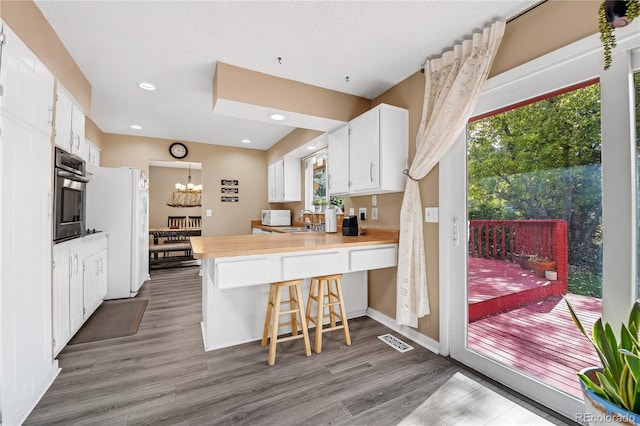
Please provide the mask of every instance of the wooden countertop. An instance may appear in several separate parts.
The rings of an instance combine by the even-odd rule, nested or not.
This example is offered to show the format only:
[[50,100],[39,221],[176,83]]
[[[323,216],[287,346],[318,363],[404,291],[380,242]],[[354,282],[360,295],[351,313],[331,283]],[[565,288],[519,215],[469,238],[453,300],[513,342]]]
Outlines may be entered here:
[[195,258],[199,259],[255,255],[298,251],[321,250],[336,248],[391,244],[397,244],[399,240],[399,230],[364,228],[366,235],[344,237],[341,233],[279,233],[255,235],[209,236],[191,237],[192,252]]

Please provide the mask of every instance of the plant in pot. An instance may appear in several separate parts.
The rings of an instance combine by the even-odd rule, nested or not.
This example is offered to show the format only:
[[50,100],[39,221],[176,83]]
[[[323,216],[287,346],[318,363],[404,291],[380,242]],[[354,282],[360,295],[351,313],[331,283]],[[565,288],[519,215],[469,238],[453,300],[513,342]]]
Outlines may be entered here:
[[546,271],[551,271],[555,270],[556,264],[552,259],[544,257],[536,256],[528,260],[531,268],[538,277],[544,277]]
[[517,262],[523,270],[524,269],[531,269],[530,260],[531,259],[535,257],[536,257],[536,255],[528,254],[524,254],[526,253],[522,252],[518,255],[516,255]]
[[612,60],[612,50],[616,45],[616,41],[614,32],[615,28],[621,27],[625,26],[638,16],[640,8],[637,0],[605,0],[599,5],[598,18],[598,22],[601,42],[603,47],[604,55],[604,69],[606,70],[610,67]]
[[587,413],[591,415],[587,420],[624,424],[639,424],[640,420],[640,344],[638,340],[638,328],[640,324],[640,301],[636,301],[631,309],[627,323],[622,324],[620,334],[616,335],[609,323],[604,324],[600,317],[593,326],[592,337],[587,334],[570,302],[565,298],[570,313],[578,329],[593,344],[603,366],[596,366],[583,369],[578,375],[581,383]]
[[312,202],[312,203],[315,207],[316,211],[316,213],[322,213],[328,204],[328,200],[321,198],[315,198]]

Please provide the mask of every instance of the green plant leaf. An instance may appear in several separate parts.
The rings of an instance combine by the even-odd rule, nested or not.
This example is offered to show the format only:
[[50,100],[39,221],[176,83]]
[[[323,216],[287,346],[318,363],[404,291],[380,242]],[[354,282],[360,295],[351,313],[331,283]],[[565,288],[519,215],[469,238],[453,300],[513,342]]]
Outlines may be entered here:
[[589,377],[582,373],[577,373],[578,377],[582,380],[586,387],[586,388],[591,390],[602,398],[609,399],[604,391],[601,387],[589,378]]
[[635,336],[637,342],[638,332],[638,328],[640,325],[640,302],[638,299],[633,305],[629,315],[629,318],[627,324],[629,330],[633,336]]
[[605,324],[604,328],[600,317],[593,326],[593,339],[597,348],[599,348],[602,355],[601,360],[605,369],[604,374],[609,370],[612,376],[616,378],[620,377],[622,366],[622,361],[621,356],[618,351],[618,344],[614,333],[609,324]]
[[606,395],[605,398],[617,405],[621,407],[624,406],[618,387],[619,383],[617,381],[613,380],[610,374],[608,374],[606,369],[601,372],[595,372],[600,382],[602,388]]
[[634,379],[636,383],[640,383],[640,357],[636,354],[624,349],[619,350],[624,357],[624,358],[630,372]]

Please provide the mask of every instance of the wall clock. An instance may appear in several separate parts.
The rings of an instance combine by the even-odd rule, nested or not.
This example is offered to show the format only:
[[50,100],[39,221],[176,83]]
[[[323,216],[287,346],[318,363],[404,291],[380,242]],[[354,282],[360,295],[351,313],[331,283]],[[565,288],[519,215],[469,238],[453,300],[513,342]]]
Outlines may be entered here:
[[175,158],[177,159],[181,159],[186,157],[188,153],[188,151],[187,147],[183,144],[178,142],[175,142],[170,145],[169,150],[170,154]]

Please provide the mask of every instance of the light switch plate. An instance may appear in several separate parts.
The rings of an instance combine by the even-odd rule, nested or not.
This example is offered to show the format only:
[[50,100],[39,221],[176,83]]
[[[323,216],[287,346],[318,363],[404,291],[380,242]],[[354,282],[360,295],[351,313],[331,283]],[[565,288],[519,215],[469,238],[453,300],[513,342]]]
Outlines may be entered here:
[[212,215],[212,211],[211,209],[207,209],[206,211],[206,215],[207,217],[211,217]]
[[373,207],[371,210],[371,219],[375,221],[376,220],[378,220],[378,209],[377,207]]
[[372,206],[377,206],[377,195],[373,195],[372,194],[371,199]]
[[435,222],[437,223],[439,221],[438,216],[438,210],[440,210],[436,207],[427,207],[426,206],[424,215],[425,219],[424,218],[425,222]]

